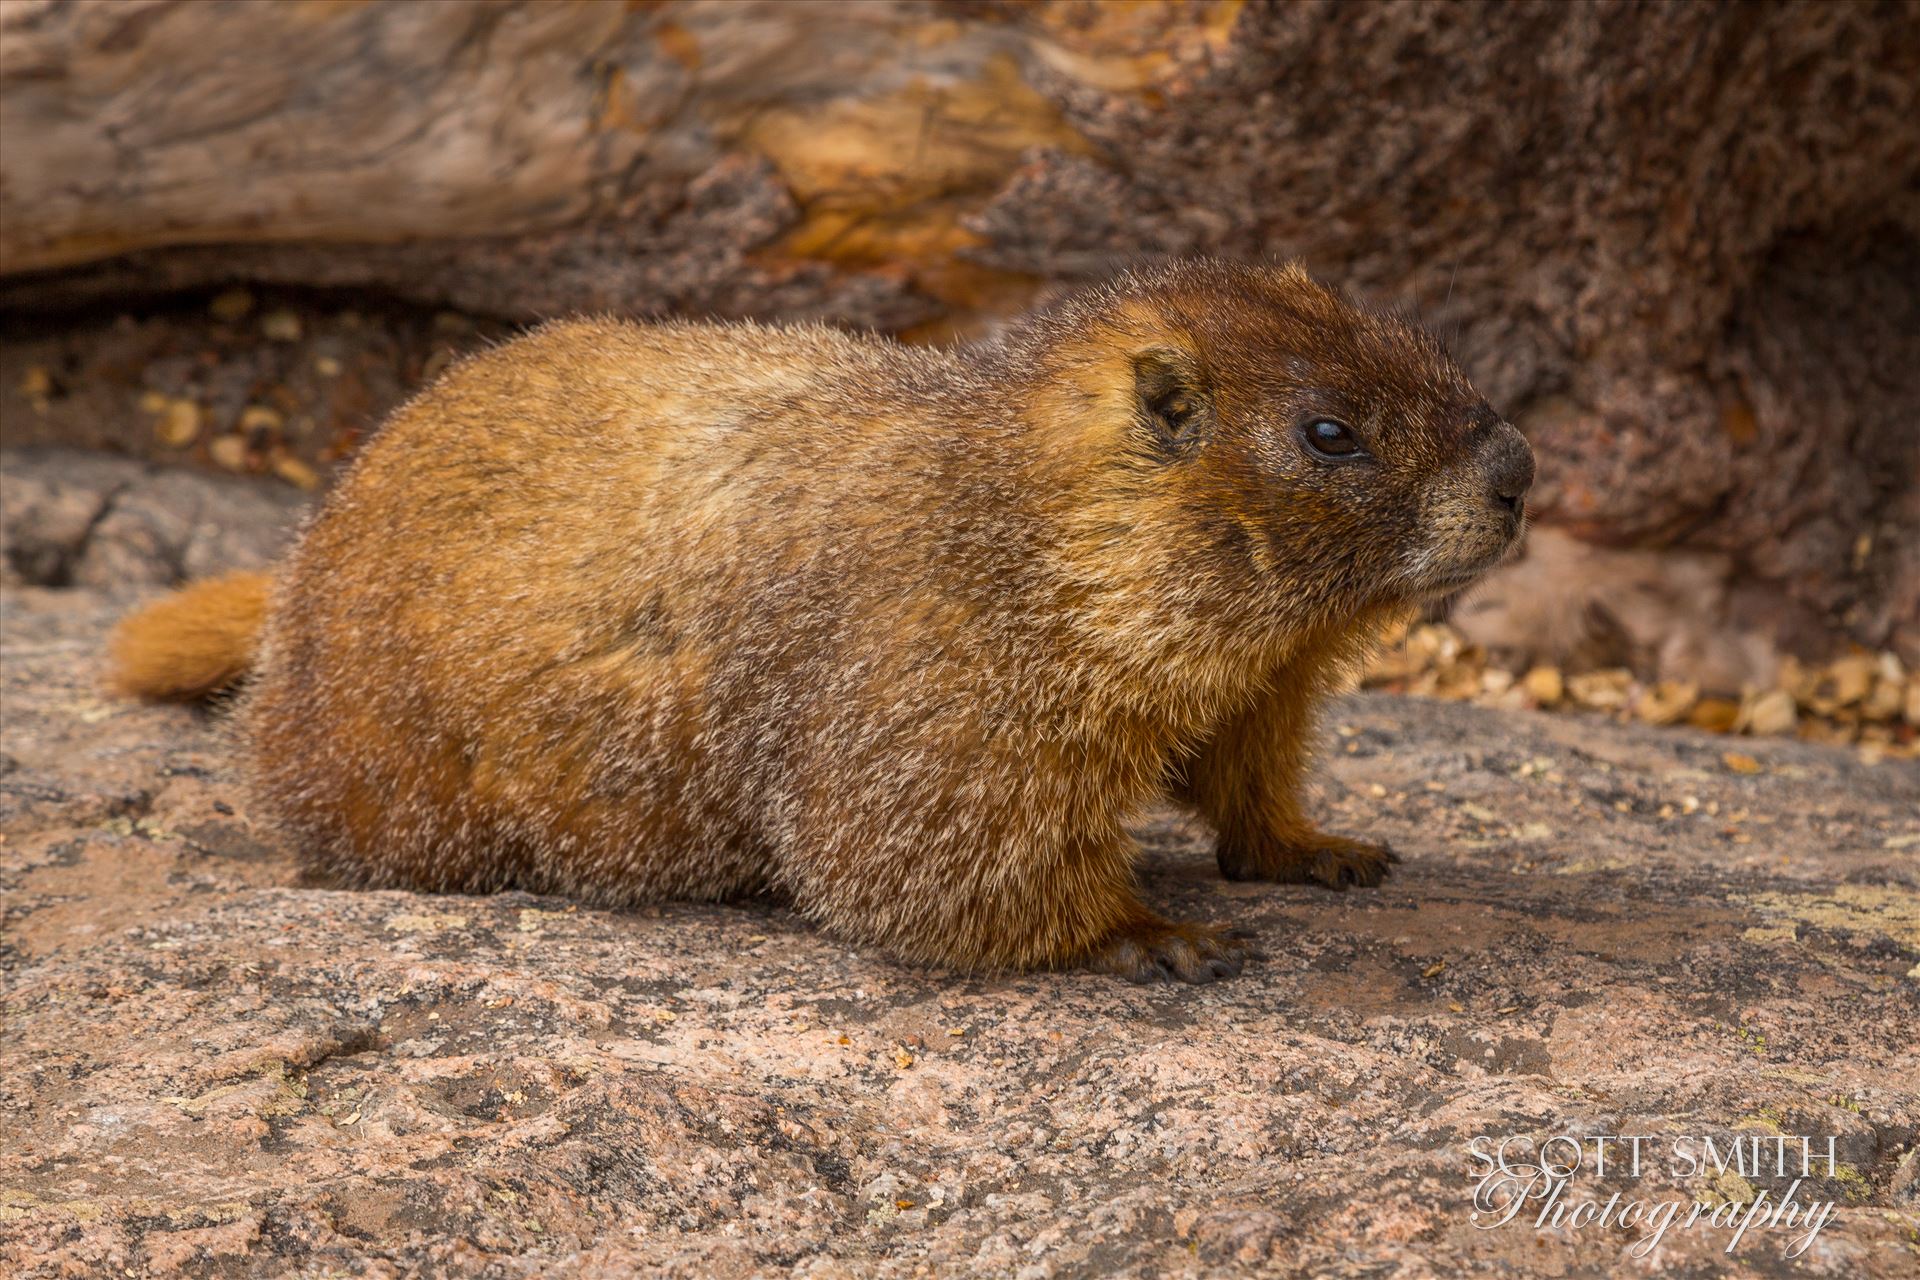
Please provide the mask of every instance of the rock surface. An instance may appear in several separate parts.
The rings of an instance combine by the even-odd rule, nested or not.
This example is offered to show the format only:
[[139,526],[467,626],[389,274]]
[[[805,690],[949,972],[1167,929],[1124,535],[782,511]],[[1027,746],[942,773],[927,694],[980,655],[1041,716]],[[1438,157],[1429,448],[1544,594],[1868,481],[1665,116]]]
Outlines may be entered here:
[[61,449],[0,450],[0,582],[44,586],[138,584],[172,585],[232,568],[258,568],[270,562],[284,544],[307,505],[304,496],[291,488],[160,467],[134,460]]
[[[0,1271],[19,1277],[122,1275],[1366,1275],[1913,1275],[1920,1264],[1920,768],[1794,743],[1728,744],[1701,734],[1379,696],[1355,698],[1332,716],[1324,812],[1331,827],[1387,836],[1407,859],[1384,889],[1339,894],[1218,879],[1204,832],[1164,815],[1143,826],[1145,896],[1175,914],[1250,928],[1267,956],[1238,979],[1206,988],[1136,988],[1088,975],[980,976],[908,969],[837,943],[771,903],[604,912],[516,894],[474,899],[340,891],[302,881],[286,852],[250,822],[217,714],[112,703],[96,690],[100,638],[129,595],[11,585],[4,594],[4,755],[0,757]],[[1799,1200],[1836,1200],[1837,1216],[1795,1262],[1786,1228],[1756,1229],[1729,1255],[1726,1229],[1674,1227],[1646,1263],[1627,1256],[1639,1230],[1474,1226],[1472,1140],[1564,1134],[1835,1138],[1835,1167],[1802,1184]],[[1574,1194],[1723,1197],[1785,1192],[1787,1178],[1681,1177],[1663,1163],[1637,1181],[1582,1168]]]

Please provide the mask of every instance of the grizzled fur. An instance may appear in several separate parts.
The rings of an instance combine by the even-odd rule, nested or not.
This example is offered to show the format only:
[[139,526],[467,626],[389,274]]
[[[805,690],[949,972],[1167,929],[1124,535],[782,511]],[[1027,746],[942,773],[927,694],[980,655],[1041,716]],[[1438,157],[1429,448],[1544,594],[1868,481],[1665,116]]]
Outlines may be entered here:
[[[967,967],[1090,965],[1127,974],[1204,980],[1235,970],[1244,950],[1230,935],[1161,920],[1136,897],[1126,822],[1159,796],[1182,798],[1219,829],[1219,866],[1229,877],[1376,884],[1393,856],[1383,848],[1316,832],[1300,808],[1314,711],[1386,622],[1423,599],[1456,589],[1503,556],[1517,534],[1530,455],[1429,337],[1400,320],[1360,309],[1291,268],[1191,263],[1126,277],[1065,301],[977,348],[931,352],[821,328],[565,322],[468,361],[395,415],[339,484],[277,575],[240,717],[258,799],[314,868],[350,884],[478,893],[513,886],[611,904],[779,893],[834,933],[919,961]],[[1371,457],[1330,461],[1307,447],[1300,428],[1319,416],[1348,423]],[[134,618],[120,643],[165,654],[168,636]]]

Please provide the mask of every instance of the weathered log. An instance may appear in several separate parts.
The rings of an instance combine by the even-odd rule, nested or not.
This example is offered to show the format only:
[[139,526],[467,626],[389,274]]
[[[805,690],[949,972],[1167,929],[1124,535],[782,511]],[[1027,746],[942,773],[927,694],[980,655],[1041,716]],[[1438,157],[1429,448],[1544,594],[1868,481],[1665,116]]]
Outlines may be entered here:
[[16,311],[236,280],[355,286],[516,319],[578,309],[827,318],[926,337],[968,332],[1048,287],[1132,258],[1185,253],[1292,254],[1382,300],[1418,307],[1537,444],[1543,517],[1590,541],[1718,554],[1730,565],[1725,627],[1753,627],[1806,650],[1848,639],[1920,656],[1920,5],[1158,4],[248,4],[15,0],[0,12],[0,305]]

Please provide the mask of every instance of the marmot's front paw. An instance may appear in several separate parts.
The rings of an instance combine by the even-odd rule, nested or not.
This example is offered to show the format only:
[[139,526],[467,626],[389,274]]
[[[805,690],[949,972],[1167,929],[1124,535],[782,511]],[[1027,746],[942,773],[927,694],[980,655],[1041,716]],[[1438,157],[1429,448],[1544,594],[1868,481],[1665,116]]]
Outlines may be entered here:
[[1231,880],[1262,880],[1280,883],[1314,883],[1340,891],[1354,885],[1369,887],[1380,884],[1389,873],[1389,866],[1401,860],[1388,846],[1318,833],[1299,841],[1249,846],[1222,838],[1216,856],[1222,875]]
[[1177,981],[1198,984],[1236,975],[1253,953],[1241,936],[1209,926],[1180,924],[1156,918],[1118,930],[1094,950],[1086,965],[1095,971],[1110,973],[1138,983]]

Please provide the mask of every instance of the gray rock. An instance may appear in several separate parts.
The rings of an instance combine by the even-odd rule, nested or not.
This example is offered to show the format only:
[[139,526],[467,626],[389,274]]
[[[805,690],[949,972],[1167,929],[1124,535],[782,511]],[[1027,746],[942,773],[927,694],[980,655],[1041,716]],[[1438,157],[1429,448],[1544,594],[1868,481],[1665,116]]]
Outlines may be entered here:
[[280,553],[307,501],[296,490],[269,481],[154,468],[151,464],[65,449],[22,449],[0,452],[0,571],[6,582],[42,586],[152,584],[168,585],[228,570],[262,567]]

